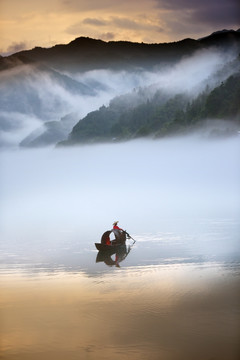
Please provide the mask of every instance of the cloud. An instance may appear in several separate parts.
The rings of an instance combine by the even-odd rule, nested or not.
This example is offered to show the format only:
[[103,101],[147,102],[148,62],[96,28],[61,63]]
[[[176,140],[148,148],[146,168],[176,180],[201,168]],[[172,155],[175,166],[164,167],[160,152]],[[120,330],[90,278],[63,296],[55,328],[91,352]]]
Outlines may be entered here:
[[157,25],[146,22],[139,21],[139,22],[128,18],[120,17],[112,17],[111,24],[112,25],[116,26],[119,28],[121,28],[133,30],[154,30],[159,32],[163,31],[163,29]]
[[115,7],[116,3],[119,3],[112,0],[100,0],[102,1],[96,0],[90,0],[92,1],[86,0],[61,0],[61,5],[65,10],[69,11],[74,10],[85,11],[94,10],[109,9]]
[[[159,32],[163,32],[163,28],[162,28],[157,24],[149,22],[147,18],[141,18],[137,21],[134,19],[126,17],[115,16],[111,16],[107,19],[85,18],[85,19],[70,26],[66,30],[67,33],[73,34],[77,34],[82,33],[85,29],[85,25],[89,26],[93,28],[104,27],[108,30],[105,34],[105,39],[112,39],[114,38],[113,34],[112,29],[130,30],[137,31],[142,31],[153,32],[151,31]],[[101,36],[102,40],[104,38]]]
[[[202,91],[203,91],[207,84],[210,86],[216,86],[219,82],[219,78],[214,76],[217,70],[220,70],[226,63],[234,58],[234,54],[226,54],[213,49],[210,50],[198,50],[191,56],[183,59],[174,66],[168,67],[170,68],[155,74],[155,78],[158,82],[157,86],[164,90],[173,94],[184,93],[193,96],[197,96]],[[224,76],[222,73],[222,80],[225,80],[225,76],[230,76],[226,70]]]
[[200,2],[197,0],[155,0],[159,7],[164,9],[179,10],[196,10],[205,8],[206,10],[212,7],[216,8],[218,7],[221,9],[227,6],[231,8],[236,8],[237,5],[239,7],[238,3],[239,4],[238,0],[203,0]]
[[27,44],[24,42],[13,42],[7,49],[7,53],[14,53],[18,52],[22,50],[25,50],[27,48]]
[[193,14],[193,18],[196,22],[198,20],[199,22],[208,24],[209,23],[216,26],[220,26],[223,24],[226,26],[230,26],[232,25],[239,24],[240,14],[240,3],[236,4],[235,1],[230,2],[230,3],[226,2],[222,4],[221,5],[221,1],[219,4],[214,4],[207,9],[206,8],[202,8],[197,11]]
[[156,5],[159,9],[167,11],[171,13],[171,14],[175,13],[176,23],[180,22],[183,18],[190,23],[194,24],[198,23],[224,27],[225,26],[237,25],[239,23],[240,11],[240,5],[238,0],[211,0],[213,1],[205,0],[200,1],[198,0],[155,0]]
[[106,41],[113,40],[114,40],[115,36],[115,34],[111,32],[107,32],[107,33],[100,34],[100,39],[102,39]]
[[135,20],[132,20],[128,18],[118,17],[112,17],[112,19],[111,23],[119,28],[130,29],[138,29],[144,27],[144,24],[136,22]]
[[119,11],[131,11],[136,13],[136,10],[139,11],[139,9],[147,9],[152,8],[152,4],[154,3],[154,0],[130,0],[132,1],[126,0],[121,1],[117,0],[90,0],[92,1],[86,0],[60,0],[59,4],[62,9],[67,12],[78,11],[89,11],[87,12],[94,11],[96,14],[96,11],[101,11],[103,10],[108,12],[113,12],[117,13]]
[[97,19],[95,18],[87,18],[83,20],[82,23],[85,24],[97,26],[104,26],[106,25],[106,21]]
[[194,24],[195,21],[205,24],[214,24],[220,26],[235,24],[239,24],[240,7],[239,0],[201,0],[203,1],[195,0],[143,0],[140,2],[137,0],[123,0],[120,2],[116,0],[91,0],[93,1],[85,0],[61,0],[61,6],[64,11],[89,11],[101,11],[99,12],[105,11],[109,14],[128,14],[136,14],[136,10],[142,12],[149,14],[154,12],[154,6],[163,11],[158,15],[165,20],[169,20],[162,14],[169,12],[176,17],[180,16],[180,18],[187,18]]

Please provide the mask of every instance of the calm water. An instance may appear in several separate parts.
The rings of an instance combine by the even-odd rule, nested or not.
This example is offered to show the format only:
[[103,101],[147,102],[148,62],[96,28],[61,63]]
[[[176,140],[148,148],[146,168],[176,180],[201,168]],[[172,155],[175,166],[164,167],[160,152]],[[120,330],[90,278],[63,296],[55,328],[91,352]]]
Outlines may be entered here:
[[[90,359],[179,360],[183,359],[234,360],[239,358],[240,315],[239,306],[240,295],[239,194],[239,139],[209,142],[190,138],[159,142],[137,142],[112,146],[105,145],[65,150],[48,150],[5,152],[1,154],[1,207],[0,284],[1,288],[0,307],[1,324],[0,328],[1,348],[0,358],[7,360]],[[117,267],[115,263],[115,256],[100,259],[93,243],[99,241],[103,232],[110,228],[113,220],[120,220],[120,226],[127,229],[137,243],[128,240],[127,251]]]

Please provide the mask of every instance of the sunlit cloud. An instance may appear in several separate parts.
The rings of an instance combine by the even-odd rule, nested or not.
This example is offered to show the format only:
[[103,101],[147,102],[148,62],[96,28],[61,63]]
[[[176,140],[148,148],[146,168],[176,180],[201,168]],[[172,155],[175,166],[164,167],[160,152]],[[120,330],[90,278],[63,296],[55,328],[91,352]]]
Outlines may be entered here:
[[81,21],[74,24],[70,26],[66,29],[66,32],[73,35],[80,34],[83,32],[85,33],[87,29],[86,26],[92,29],[106,28],[107,32],[103,34],[108,34],[107,38],[114,38],[111,36],[115,33],[110,30],[115,29],[119,29],[124,32],[129,30],[136,31],[141,31],[147,33],[157,32],[158,33],[162,32],[165,30],[159,26],[158,22],[150,21],[148,19],[139,17],[135,20],[134,18],[126,17],[115,16],[111,16],[107,19],[99,18],[100,19],[92,18],[86,18]]
[[107,41],[114,40],[116,35],[114,33],[110,32],[108,32],[100,34],[100,38],[103,40]]
[[116,17],[112,17],[112,25],[115,25],[119,27],[120,28],[128,29],[141,30],[155,31],[162,32],[163,30],[162,28],[154,24],[146,22],[139,22],[132,19],[126,18]]
[[83,20],[82,23],[85,24],[97,26],[103,26],[107,25],[106,22],[107,21],[97,19],[95,18],[87,18]]
[[[125,40],[141,42],[157,43],[181,40],[187,37],[200,38],[214,31],[231,28],[235,30],[239,29],[240,7],[238,0],[204,0],[200,2],[196,0],[140,0],[124,0],[120,1],[114,0],[56,0],[36,2],[29,0],[10,0],[12,1],[2,0],[1,5],[0,23],[1,31],[1,54],[6,55],[8,47],[12,52],[29,47],[39,46],[48,47],[60,43],[67,43],[73,40],[73,35],[97,38],[104,40]],[[19,44],[15,51],[15,44]]]
[[7,51],[13,53],[23,50],[25,50],[27,48],[27,44],[25,42],[21,42],[17,43],[18,42],[14,42],[8,47]]
[[130,11],[139,11],[139,9],[147,9],[152,8],[155,0],[141,0],[139,3],[139,0],[124,0],[120,1],[116,0],[90,0],[92,1],[86,0],[61,0],[59,7],[63,10],[67,12],[76,11],[92,11],[96,13],[96,11],[101,11],[103,10],[109,12],[107,13],[113,12]]

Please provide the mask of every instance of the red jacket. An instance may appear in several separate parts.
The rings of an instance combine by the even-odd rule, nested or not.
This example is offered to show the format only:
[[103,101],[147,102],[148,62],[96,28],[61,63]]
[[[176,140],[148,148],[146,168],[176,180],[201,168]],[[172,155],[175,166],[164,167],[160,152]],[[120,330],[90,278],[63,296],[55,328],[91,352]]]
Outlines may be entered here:
[[124,231],[116,225],[115,226],[114,224],[113,229],[115,229],[121,230]]

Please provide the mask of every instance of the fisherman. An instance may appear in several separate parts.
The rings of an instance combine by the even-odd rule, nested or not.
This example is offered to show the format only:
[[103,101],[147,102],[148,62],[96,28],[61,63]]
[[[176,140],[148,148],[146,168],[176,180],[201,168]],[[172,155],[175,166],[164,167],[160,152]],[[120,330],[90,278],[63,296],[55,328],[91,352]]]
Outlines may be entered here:
[[122,232],[125,231],[119,227],[118,226],[118,222],[120,221],[115,221],[113,224],[113,230],[112,230],[115,236],[116,240],[116,242],[122,242],[123,236]]
[[119,221],[115,221],[113,224],[113,229],[115,229],[123,231],[123,229],[119,228],[117,224],[119,223]]

